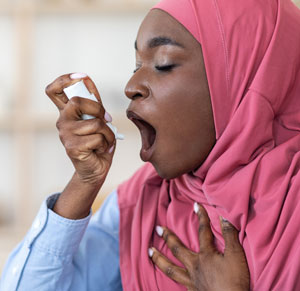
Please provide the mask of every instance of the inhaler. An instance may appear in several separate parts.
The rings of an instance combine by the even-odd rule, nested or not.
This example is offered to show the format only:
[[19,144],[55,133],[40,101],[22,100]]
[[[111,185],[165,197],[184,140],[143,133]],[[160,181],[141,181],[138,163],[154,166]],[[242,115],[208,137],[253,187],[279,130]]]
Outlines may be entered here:
[[[91,94],[88,90],[83,81],[83,80],[80,81],[64,89],[63,90],[66,95],[69,99],[76,96],[89,99],[93,101],[98,101],[94,94]],[[114,126],[109,122],[105,124],[111,129],[114,134],[116,139],[120,140],[124,140],[124,135],[117,132],[117,128]],[[87,114],[83,114],[81,119],[86,120],[93,119],[96,117]]]

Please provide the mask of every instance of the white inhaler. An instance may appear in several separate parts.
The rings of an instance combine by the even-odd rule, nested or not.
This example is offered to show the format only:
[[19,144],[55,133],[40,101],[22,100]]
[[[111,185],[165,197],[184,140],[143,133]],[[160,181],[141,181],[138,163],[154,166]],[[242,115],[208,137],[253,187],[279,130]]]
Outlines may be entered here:
[[[83,80],[80,81],[64,89],[63,90],[66,95],[69,99],[76,96],[89,99],[93,101],[99,102],[98,101],[94,94],[91,94],[88,90],[83,81]],[[105,124],[112,130],[114,134],[116,139],[120,140],[124,140],[124,135],[117,132],[117,128],[114,126],[109,122]],[[93,119],[96,117],[87,114],[83,114],[82,117],[83,120]]]

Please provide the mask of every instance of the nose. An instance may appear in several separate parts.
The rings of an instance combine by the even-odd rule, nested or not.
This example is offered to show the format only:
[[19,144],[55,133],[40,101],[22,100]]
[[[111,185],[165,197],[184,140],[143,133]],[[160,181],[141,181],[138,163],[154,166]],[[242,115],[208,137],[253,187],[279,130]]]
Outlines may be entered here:
[[150,90],[146,78],[143,76],[142,69],[141,69],[135,73],[128,82],[125,88],[125,94],[129,99],[134,100],[137,98],[147,98],[149,95]]

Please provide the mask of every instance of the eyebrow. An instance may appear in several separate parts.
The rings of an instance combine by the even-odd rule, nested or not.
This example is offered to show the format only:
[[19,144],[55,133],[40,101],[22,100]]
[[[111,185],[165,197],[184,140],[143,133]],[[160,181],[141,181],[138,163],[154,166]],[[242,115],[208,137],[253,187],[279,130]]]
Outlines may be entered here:
[[[182,48],[184,48],[184,46],[176,41],[170,38],[162,36],[158,36],[160,37],[155,37],[151,39],[147,42],[147,47],[150,48],[154,48],[160,46],[167,45],[171,45],[176,46]],[[136,40],[134,46],[136,51],[137,49],[138,51],[137,42],[137,41]]]

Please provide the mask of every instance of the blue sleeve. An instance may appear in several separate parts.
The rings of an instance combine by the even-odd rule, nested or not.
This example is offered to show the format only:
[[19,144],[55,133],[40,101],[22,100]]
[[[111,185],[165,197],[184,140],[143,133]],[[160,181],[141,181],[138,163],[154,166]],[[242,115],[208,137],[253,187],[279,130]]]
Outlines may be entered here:
[[10,256],[4,269],[0,283],[0,291],[67,291],[94,291],[98,290],[109,291],[115,291],[122,290],[119,263],[119,211],[117,201],[117,192],[113,192],[107,198],[98,212],[91,219],[91,214],[86,218],[78,220],[72,220],[61,217],[51,210],[59,195],[50,196],[43,204],[29,231],[23,240],[15,249]]

